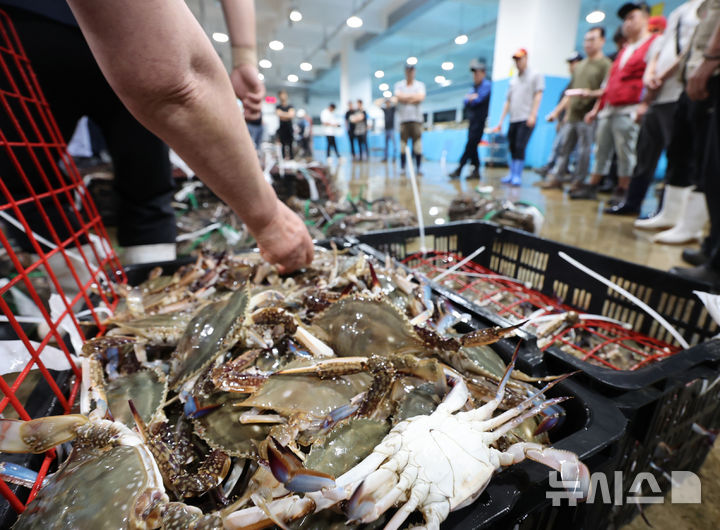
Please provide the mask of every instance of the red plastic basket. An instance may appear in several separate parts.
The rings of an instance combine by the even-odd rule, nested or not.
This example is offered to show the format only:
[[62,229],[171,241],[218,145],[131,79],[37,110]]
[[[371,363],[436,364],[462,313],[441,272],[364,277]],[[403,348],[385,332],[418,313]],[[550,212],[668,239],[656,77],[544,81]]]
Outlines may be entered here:
[[[124,272],[108,240],[106,230],[61,136],[57,125],[8,16],[0,10],[0,117],[4,126],[0,129],[0,151],[10,174],[0,175],[0,238],[2,259],[12,264],[10,276],[0,290],[0,308],[6,333],[23,343],[31,358],[11,384],[0,376],[0,414],[27,420],[32,419],[19,395],[32,383],[27,377],[33,369],[39,370],[44,380],[64,414],[70,412],[79,389],[81,371],[71,358],[71,349],[63,338],[59,322],[69,319],[84,341],[88,326],[101,332],[104,328],[98,308],[102,305],[113,310],[118,301],[113,283],[125,282]],[[20,290],[30,297],[40,311],[49,331],[33,343],[23,317],[14,313],[12,289]],[[69,384],[61,384],[41,360],[40,356],[50,342],[64,352],[72,371]],[[62,296],[64,311],[53,318],[33,282],[38,276],[48,279],[54,292]],[[35,484],[29,494],[27,503],[35,496],[55,456],[55,451],[49,451],[43,458]],[[22,252],[2,224],[24,231],[33,252]],[[22,512],[25,505],[13,492],[7,483],[0,481],[0,492],[17,512]],[[38,213],[43,226],[41,231],[36,222],[30,223],[22,210]],[[91,320],[81,324],[73,311],[85,309]],[[58,265],[50,266],[59,262],[68,281],[59,282]],[[60,214],[47,215],[50,208]],[[50,236],[38,236],[39,230]],[[61,238],[58,233],[70,235]]]
[[[462,258],[452,252],[432,252],[424,254],[420,253],[407,256],[402,262],[432,279],[443,273],[442,285],[454,290],[470,301],[495,313],[513,322],[523,321],[530,313],[537,317],[565,313],[576,309],[524,285],[511,278],[507,279],[493,271],[471,261],[450,272],[447,271],[460,263]],[[551,346],[564,345],[572,350],[574,356],[614,370],[636,370],[678,352],[680,348],[644,335],[613,322],[588,319],[559,329],[544,339],[543,351]],[[626,349],[634,354],[637,360],[632,366],[622,368],[598,355],[599,350],[610,345]],[[584,332],[597,338],[599,343],[591,348],[581,346],[566,338],[572,330]]]

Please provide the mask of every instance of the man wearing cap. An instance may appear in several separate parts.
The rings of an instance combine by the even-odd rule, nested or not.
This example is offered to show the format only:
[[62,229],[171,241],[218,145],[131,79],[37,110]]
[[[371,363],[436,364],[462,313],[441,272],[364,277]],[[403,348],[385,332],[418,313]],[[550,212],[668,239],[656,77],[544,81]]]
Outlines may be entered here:
[[[667,174],[671,176],[674,169],[675,154],[670,149],[671,141],[678,133],[684,136],[688,135],[687,126],[681,126],[678,132],[674,133],[675,125],[678,113],[687,114],[688,105],[687,96],[680,102],[683,89],[683,84],[677,73],[677,68],[683,52],[690,42],[693,33],[699,22],[697,11],[704,0],[689,0],[672,11],[668,18],[666,31],[652,43],[648,53],[649,58],[643,80],[645,86],[644,95],[637,114],[642,119],[637,148],[637,163],[634,170],[627,194],[623,201],[606,209],[605,213],[616,215],[634,215],[639,214],[643,199],[654,177],[658,162],[663,150],[668,150],[668,167]],[[671,202],[676,201],[683,188],[675,186],[671,177],[665,190]],[[656,219],[651,222],[640,222],[635,225],[639,228],[653,228],[662,227],[667,220]],[[679,147],[687,144],[686,138],[674,140],[673,145]]]
[[510,125],[508,131],[508,138],[511,155],[510,172],[505,178],[501,179],[502,183],[518,186],[522,185],[522,171],[524,167],[525,149],[537,120],[537,115],[545,85],[544,77],[528,68],[528,54],[526,49],[520,48],[512,55],[519,73],[511,79],[507,97],[504,106],[499,123],[492,132],[499,132],[506,116],[510,114]]
[[604,55],[605,29],[598,26],[587,31],[584,37],[583,45],[587,58],[580,61],[573,70],[570,83],[560,103],[546,118],[550,121],[557,119],[561,111],[566,110],[566,120],[563,143],[559,149],[559,155],[546,180],[540,186],[545,189],[562,188],[561,174],[566,170],[569,157],[577,145],[577,159],[574,170],[573,181],[582,182],[588,173],[594,134],[594,126],[583,121],[585,116],[594,106],[598,92],[611,66],[611,61]]
[[469,178],[480,179],[480,164],[477,147],[482,138],[488,114],[491,89],[491,83],[486,78],[486,66],[483,62],[473,59],[470,64],[470,69],[473,74],[473,87],[464,99],[465,107],[469,122],[467,143],[463,154],[455,171],[450,174],[450,178],[459,178],[466,162],[470,161],[474,169]]
[[406,161],[406,148],[408,140],[412,140],[413,150],[418,176],[422,175],[420,168],[422,156],[422,144],[423,116],[421,105],[425,98],[426,92],[424,83],[415,80],[415,66],[406,64],[405,70],[406,78],[402,81],[397,82],[394,87],[394,99],[397,103],[396,117],[400,126],[401,148],[401,169],[405,171]]
[[596,199],[597,189],[604,175],[609,172],[613,154],[617,155],[618,186],[615,193],[616,197],[622,197],[627,190],[636,161],[636,150],[639,127],[636,118],[643,95],[643,76],[647,63],[646,59],[649,48],[656,36],[649,33],[647,26],[650,10],[645,2],[629,2],[619,7],[618,17],[623,20],[623,32],[627,40],[611,67],[600,98],[585,118],[586,123],[592,123],[598,118],[596,135],[595,158],[594,166],[589,184],[577,183],[569,193],[570,199]]
[[[568,129],[568,125],[566,111],[562,107],[557,114],[551,113],[545,118],[549,121],[553,121],[557,120],[556,133],[552,143],[551,152],[547,163],[540,168],[534,170],[544,178],[554,168],[564,142]],[[578,63],[584,59],[583,55],[577,51],[573,51],[571,55],[566,59],[568,66],[569,73],[571,77]],[[572,87],[569,82],[558,101],[558,106],[564,97],[564,92]],[[565,173],[569,172],[567,162],[560,172]],[[539,181],[537,184],[542,186],[544,181]]]

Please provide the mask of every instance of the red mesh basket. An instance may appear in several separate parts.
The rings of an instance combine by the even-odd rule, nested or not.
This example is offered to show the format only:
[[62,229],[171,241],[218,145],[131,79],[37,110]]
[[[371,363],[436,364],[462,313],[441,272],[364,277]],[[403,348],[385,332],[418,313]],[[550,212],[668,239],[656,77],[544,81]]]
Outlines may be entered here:
[[[60,328],[60,323],[75,329],[83,341],[89,330],[103,332],[101,305],[113,310],[118,300],[112,283],[125,281],[124,272],[108,240],[106,230],[75,166],[8,16],[0,10],[0,170],[0,261],[3,265],[0,274],[5,279],[0,285],[0,326],[5,337],[21,341],[29,354],[26,365],[12,377],[0,377],[0,415],[26,420],[33,419],[23,400],[37,382],[35,370],[39,371],[47,397],[56,401],[62,414],[70,412],[78,392],[81,372],[71,357],[72,349]],[[64,376],[62,383],[56,371],[48,369],[40,357],[48,345],[61,349],[70,365],[71,377]],[[28,503],[37,492],[55,456],[54,450],[44,455],[35,484],[28,497]],[[19,314],[17,300],[18,292],[25,294],[35,305],[40,314],[30,318]],[[21,513],[25,505],[4,481],[0,481],[0,491],[14,509]],[[51,291],[63,298],[52,319],[46,294]],[[39,333],[28,321],[44,322],[46,329]],[[76,314],[81,308],[86,316],[82,324]]]
[[[453,290],[478,306],[483,307],[513,322],[521,322],[532,314],[533,318],[564,314],[575,309],[529,287],[513,278],[507,278],[470,260],[458,267],[463,259],[452,252],[431,252],[424,254],[420,253],[407,256],[403,262],[419,272]],[[644,335],[615,322],[604,320],[601,315],[596,318],[581,320],[573,324],[560,326],[554,331],[549,325],[537,346],[543,351],[552,346],[565,347],[568,352],[584,361],[612,369],[634,371],[678,352],[680,348]],[[599,354],[610,346],[618,351],[618,358],[633,358],[629,365],[625,360],[623,365]],[[569,339],[569,334],[582,333],[593,339],[593,344],[585,346]],[[538,335],[541,324],[533,326],[531,321],[528,330]]]

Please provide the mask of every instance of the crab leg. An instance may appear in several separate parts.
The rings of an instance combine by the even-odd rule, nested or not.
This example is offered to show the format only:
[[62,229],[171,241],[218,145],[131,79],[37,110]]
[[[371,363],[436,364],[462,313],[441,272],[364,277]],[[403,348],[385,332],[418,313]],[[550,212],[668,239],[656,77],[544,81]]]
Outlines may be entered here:
[[479,346],[493,344],[520,327],[524,325],[527,321],[523,321],[514,325],[503,328],[497,327],[487,328],[470,332],[461,337],[461,342],[463,346]]
[[331,488],[335,486],[335,482],[333,477],[327,474],[307,469],[302,466],[302,462],[290,451],[283,447],[272,438],[268,446],[268,457],[270,468],[275,478],[284,485],[288,491],[299,492],[307,492],[318,491],[327,488]]
[[88,423],[88,418],[82,415],[72,414],[74,415],[52,416],[27,421],[8,419],[0,419],[0,451],[11,453],[42,453],[58,445],[76,438],[78,428]]

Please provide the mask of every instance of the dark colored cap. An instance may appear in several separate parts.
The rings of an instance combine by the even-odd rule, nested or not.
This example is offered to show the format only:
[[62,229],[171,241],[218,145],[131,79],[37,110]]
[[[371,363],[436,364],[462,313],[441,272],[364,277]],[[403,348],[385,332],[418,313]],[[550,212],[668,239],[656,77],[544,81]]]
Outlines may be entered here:
[[477,59],[473,59],[470,63],[470,70],[473,71],[479,70],[484,71],[486,71],[486,65],[484,62]]
[[577,51],[573,51],[571,55],[565,60],[570,63],[571,63],[583,60],[584,56],[580,53]]
[[528,54],[527,50],[524,48],[518,48],[513,54],[511,58],[516,59],[527,56]]
[[648,14],[650,13],[650,9],[647,3],[643,2],[627,2],[620,7],[617,13],[618,17],[623,21],[629,13],[635,10],[642,10]]

